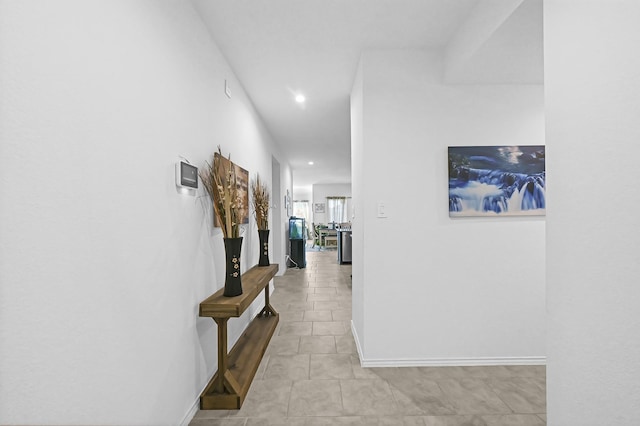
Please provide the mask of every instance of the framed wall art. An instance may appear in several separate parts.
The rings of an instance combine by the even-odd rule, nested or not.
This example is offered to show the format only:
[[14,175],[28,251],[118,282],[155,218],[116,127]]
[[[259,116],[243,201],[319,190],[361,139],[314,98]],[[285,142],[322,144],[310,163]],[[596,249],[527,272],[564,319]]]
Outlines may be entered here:
[[541,145],[531,146],[460,146],[448,148],[449,217],[470,216],[521,216],[546,215],[546,191],[545,146]]
[[286,214],[289,218],[292,214],[292,210],[291,199],[288,188],[286,191],[286,195],[284,197],[284,206]]
[[[237,188],[241,202],[241,224],[249,224],[249,172],[245,169],[232,162],[236,178],[236,182]],[[229,170],[230,164],[229,159],[216,152],[213,156],[220,157],[221,164],[225,170]],[[214,227],[220,227],[216,216],[214,213]]]

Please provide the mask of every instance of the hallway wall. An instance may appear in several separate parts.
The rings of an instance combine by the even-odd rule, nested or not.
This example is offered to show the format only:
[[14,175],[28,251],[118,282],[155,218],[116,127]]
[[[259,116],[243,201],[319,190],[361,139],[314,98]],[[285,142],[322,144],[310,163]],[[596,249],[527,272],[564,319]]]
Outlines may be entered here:
[[[544,144],[544,107],[542,86],[532,85],[479,86],[473,85],[449,86],[441,83],[441,57],[435,53],[408,50],[404,51],[371,51],[363,53],[352,96],[353,138],[353,191],[356,209],[353,231],[354,244],[353,319],[364,365],[438,365],[543,363],[545,358],[545,217],[493,218],[450,218],[448,214],[447,147],[455,145],[523,145]],[[387,218],[377,218],[378,202],[385,203]]]
[[[0,349],[0,424],[47,424],[178,425],[189,419],[202,389],[216,369],[216,333],[213,320],[198,317],[198,303],[222,286],[224,255],[221,231],[212,227],[211,203],[201,187],[195,197],[177,193],[173,166],[183,156],[201,168],[219,146],[250,173],[270,177],[273,154],[282,166],[282,192],[292,187],[290,169],[189,2],[127,1],[0,1]],[[253,221],[245,227],[242,269],[257,263],[257,232]],[[230,347],[248,321],[249,313],[230,327]],[[225,78],[231,86],[232,98],[224,96]],[[285,221],[283,215],[271,219]]]
[[638,211],[640,204],[640,192],[637,188],[637,165],[640,154],[640,60],[638,56],[640,3],[631,1],[554,1],[545,2],[545,87],[549,182],[555,182],[548,191],[551,200],[547,218],[548,382],[548,422],[549,426],[580,425],[591,426],[604,425],[629,426],[640,424],[640,339],[640,287],[638,281],[640,270]]

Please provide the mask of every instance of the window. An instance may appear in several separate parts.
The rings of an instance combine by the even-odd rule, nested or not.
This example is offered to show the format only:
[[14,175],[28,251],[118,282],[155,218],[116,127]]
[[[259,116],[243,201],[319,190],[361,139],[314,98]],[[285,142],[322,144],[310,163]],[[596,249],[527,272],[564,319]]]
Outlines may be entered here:
[[301,217],[305,218],[305,221],[308,222],[310,218],[310,202],[307,200],[293,200],[293,216],[297,217]]
[[351,197],[327,197],[327,220],[329,224],[333,222],[338,223],[349,222],[350,213],[351,209]]

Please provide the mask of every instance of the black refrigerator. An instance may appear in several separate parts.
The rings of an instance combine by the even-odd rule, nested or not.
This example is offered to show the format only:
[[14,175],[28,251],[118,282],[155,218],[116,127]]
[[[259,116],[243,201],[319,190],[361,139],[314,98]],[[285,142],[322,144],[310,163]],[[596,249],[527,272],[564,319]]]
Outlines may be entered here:
[[305,231],[306,233],[305,223],[305,219],[291,216],[289,220],[289,231],[290,253],[290,266],[301,268],[306,268],[306,255],[305,250],[306,244]]

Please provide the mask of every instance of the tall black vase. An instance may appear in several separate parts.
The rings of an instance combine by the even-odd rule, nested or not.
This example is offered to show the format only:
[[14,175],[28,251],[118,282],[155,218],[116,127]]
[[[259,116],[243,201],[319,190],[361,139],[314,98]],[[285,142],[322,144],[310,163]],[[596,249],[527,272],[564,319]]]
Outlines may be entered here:
[[268,245],[269,238],[269,234],[270,230],[258,230],[259,235],[260,251],[259,261],[258,266],[268,266],[270,265],[268,253],[269,253],[269,243]]
[[235,238],[223,238],[224,242],[226,259],[226,270],[224,291],[223,295],[229,297],[237,296],[242,294],[241,272],[240,261],[242,241],[243,237],[239,237]]

